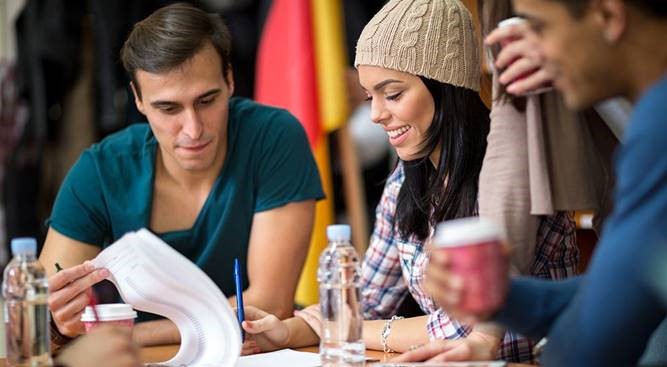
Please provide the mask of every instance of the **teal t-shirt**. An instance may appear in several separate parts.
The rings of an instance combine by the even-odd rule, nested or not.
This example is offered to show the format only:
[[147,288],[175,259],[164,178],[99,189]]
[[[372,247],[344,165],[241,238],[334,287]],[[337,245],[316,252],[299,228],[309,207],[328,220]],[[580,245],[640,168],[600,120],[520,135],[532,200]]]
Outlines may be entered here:
[[[239,258],[244,270],[244,285],[248,284],[246,265],[249,238],[254,214],[282,206],[288,203],[324,197],[317,168],[305,133],[299,122],[287,111],[258,104],[248,99],[232,98],[229,103],[228,148],[223,167],[211,191],[191,229],[157,234],[163,240],[200,267],[220,288],[226,296],[234,295],[233,266],[234,258]],[[56,199],[48,224],[58,232],[73,239],[102,247],[108,246],[127,232],[145,227],[149,228],[151,211],[157,142],[148,124],[140,122],[106,138],[83,152],[64,180]]]

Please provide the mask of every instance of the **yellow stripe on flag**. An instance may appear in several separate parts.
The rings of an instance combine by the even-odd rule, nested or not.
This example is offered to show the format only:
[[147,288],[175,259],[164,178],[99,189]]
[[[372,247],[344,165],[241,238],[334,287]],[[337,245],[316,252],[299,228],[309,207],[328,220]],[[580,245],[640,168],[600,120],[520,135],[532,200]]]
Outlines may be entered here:
[[313,24],[315,38],[316,66],[321,119],[323,129],[328,132],[338,129],[347,119],[349,114],[348,97],[345,74],[347,65],[346,58],[346,49],[344,41],[343,16],[343,8],[340,0],[312,0]]
[[310,305],[318,302],[319,296],[319,289],[317,279],[317,272],[320,254],[327,244],[326,227],[334,222],[333,193],[331,170],[329,166],[329,158],[327,133],[336,129],[343,125],[348,117],[347,90],[345,75],[346,63],[343,28],[342,3],[338,0],[312,0],[311,4],[315,49],[316,72],[319,108],[322,133],[313,149],[325,193],[327,198],[316,203],[316,215],[309,252],[296,293],[296,303],[302,305]]
[[319,256],[327,244],[326,227],[333,222],[333,188],[329,163],[329,158],[328,141],[325,135],[319,141],[313,152],[316,160],[322,181],[323,189],[328,199],[319,201],[316,205],[316,214],[309,252],[307,258],[297,289],[295,300],[297,304],[305,306],[317,303],[319,301],[318,292],[317,272],[319,263]]

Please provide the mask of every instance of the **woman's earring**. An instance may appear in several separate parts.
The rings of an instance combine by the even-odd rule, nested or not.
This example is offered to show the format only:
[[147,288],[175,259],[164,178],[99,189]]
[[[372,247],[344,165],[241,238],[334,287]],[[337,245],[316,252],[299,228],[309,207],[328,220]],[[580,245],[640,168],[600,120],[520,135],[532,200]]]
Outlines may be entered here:
[[614,44],[615,42],[615,38],[611,31],[606,31],[603,33],[603,37],[607,44],[610,45]]

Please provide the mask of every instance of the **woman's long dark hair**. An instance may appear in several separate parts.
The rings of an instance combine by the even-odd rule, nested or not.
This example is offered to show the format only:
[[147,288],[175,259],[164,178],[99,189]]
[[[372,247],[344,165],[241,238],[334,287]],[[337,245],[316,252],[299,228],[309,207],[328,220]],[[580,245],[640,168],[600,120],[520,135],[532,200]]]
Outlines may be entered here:
[[[423,241],[430,235],[429,228],[438,222],[472,215],[476,212],[479,176],[486,147],[486,140],[489,130],[489,111],[476,92],[466,88],[458,87],[422,77],[423,81],[435,101],[435,113],[420,150],[421,158],[411,161],[404,161],[405,180],[400,190],[397,201],[396,218],[401,237],[405,239],[412,235]],[[436,168],[431,162],[429,156],[439,146],[440,158]]]

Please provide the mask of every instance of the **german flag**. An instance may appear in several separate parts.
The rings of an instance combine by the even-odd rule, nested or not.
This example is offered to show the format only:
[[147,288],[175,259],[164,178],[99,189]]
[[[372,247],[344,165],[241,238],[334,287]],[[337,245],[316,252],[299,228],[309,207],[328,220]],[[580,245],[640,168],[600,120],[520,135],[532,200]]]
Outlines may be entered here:
[[296,302],[304,306],[318,302],[317,268],[320,254],[327,244],[326,227],[334,221],[333,193],[327,134],[341,126],[348,117],[347,93],[345,78],[346,65],[343,28],[342,5],[340,0],[274,0],[265,24],[257,55],[256,98],[258,102],[287,109],[300,120],[306,131],[320,172],[326,199],[317,203],[315,223],[309,252],[296,294]]

